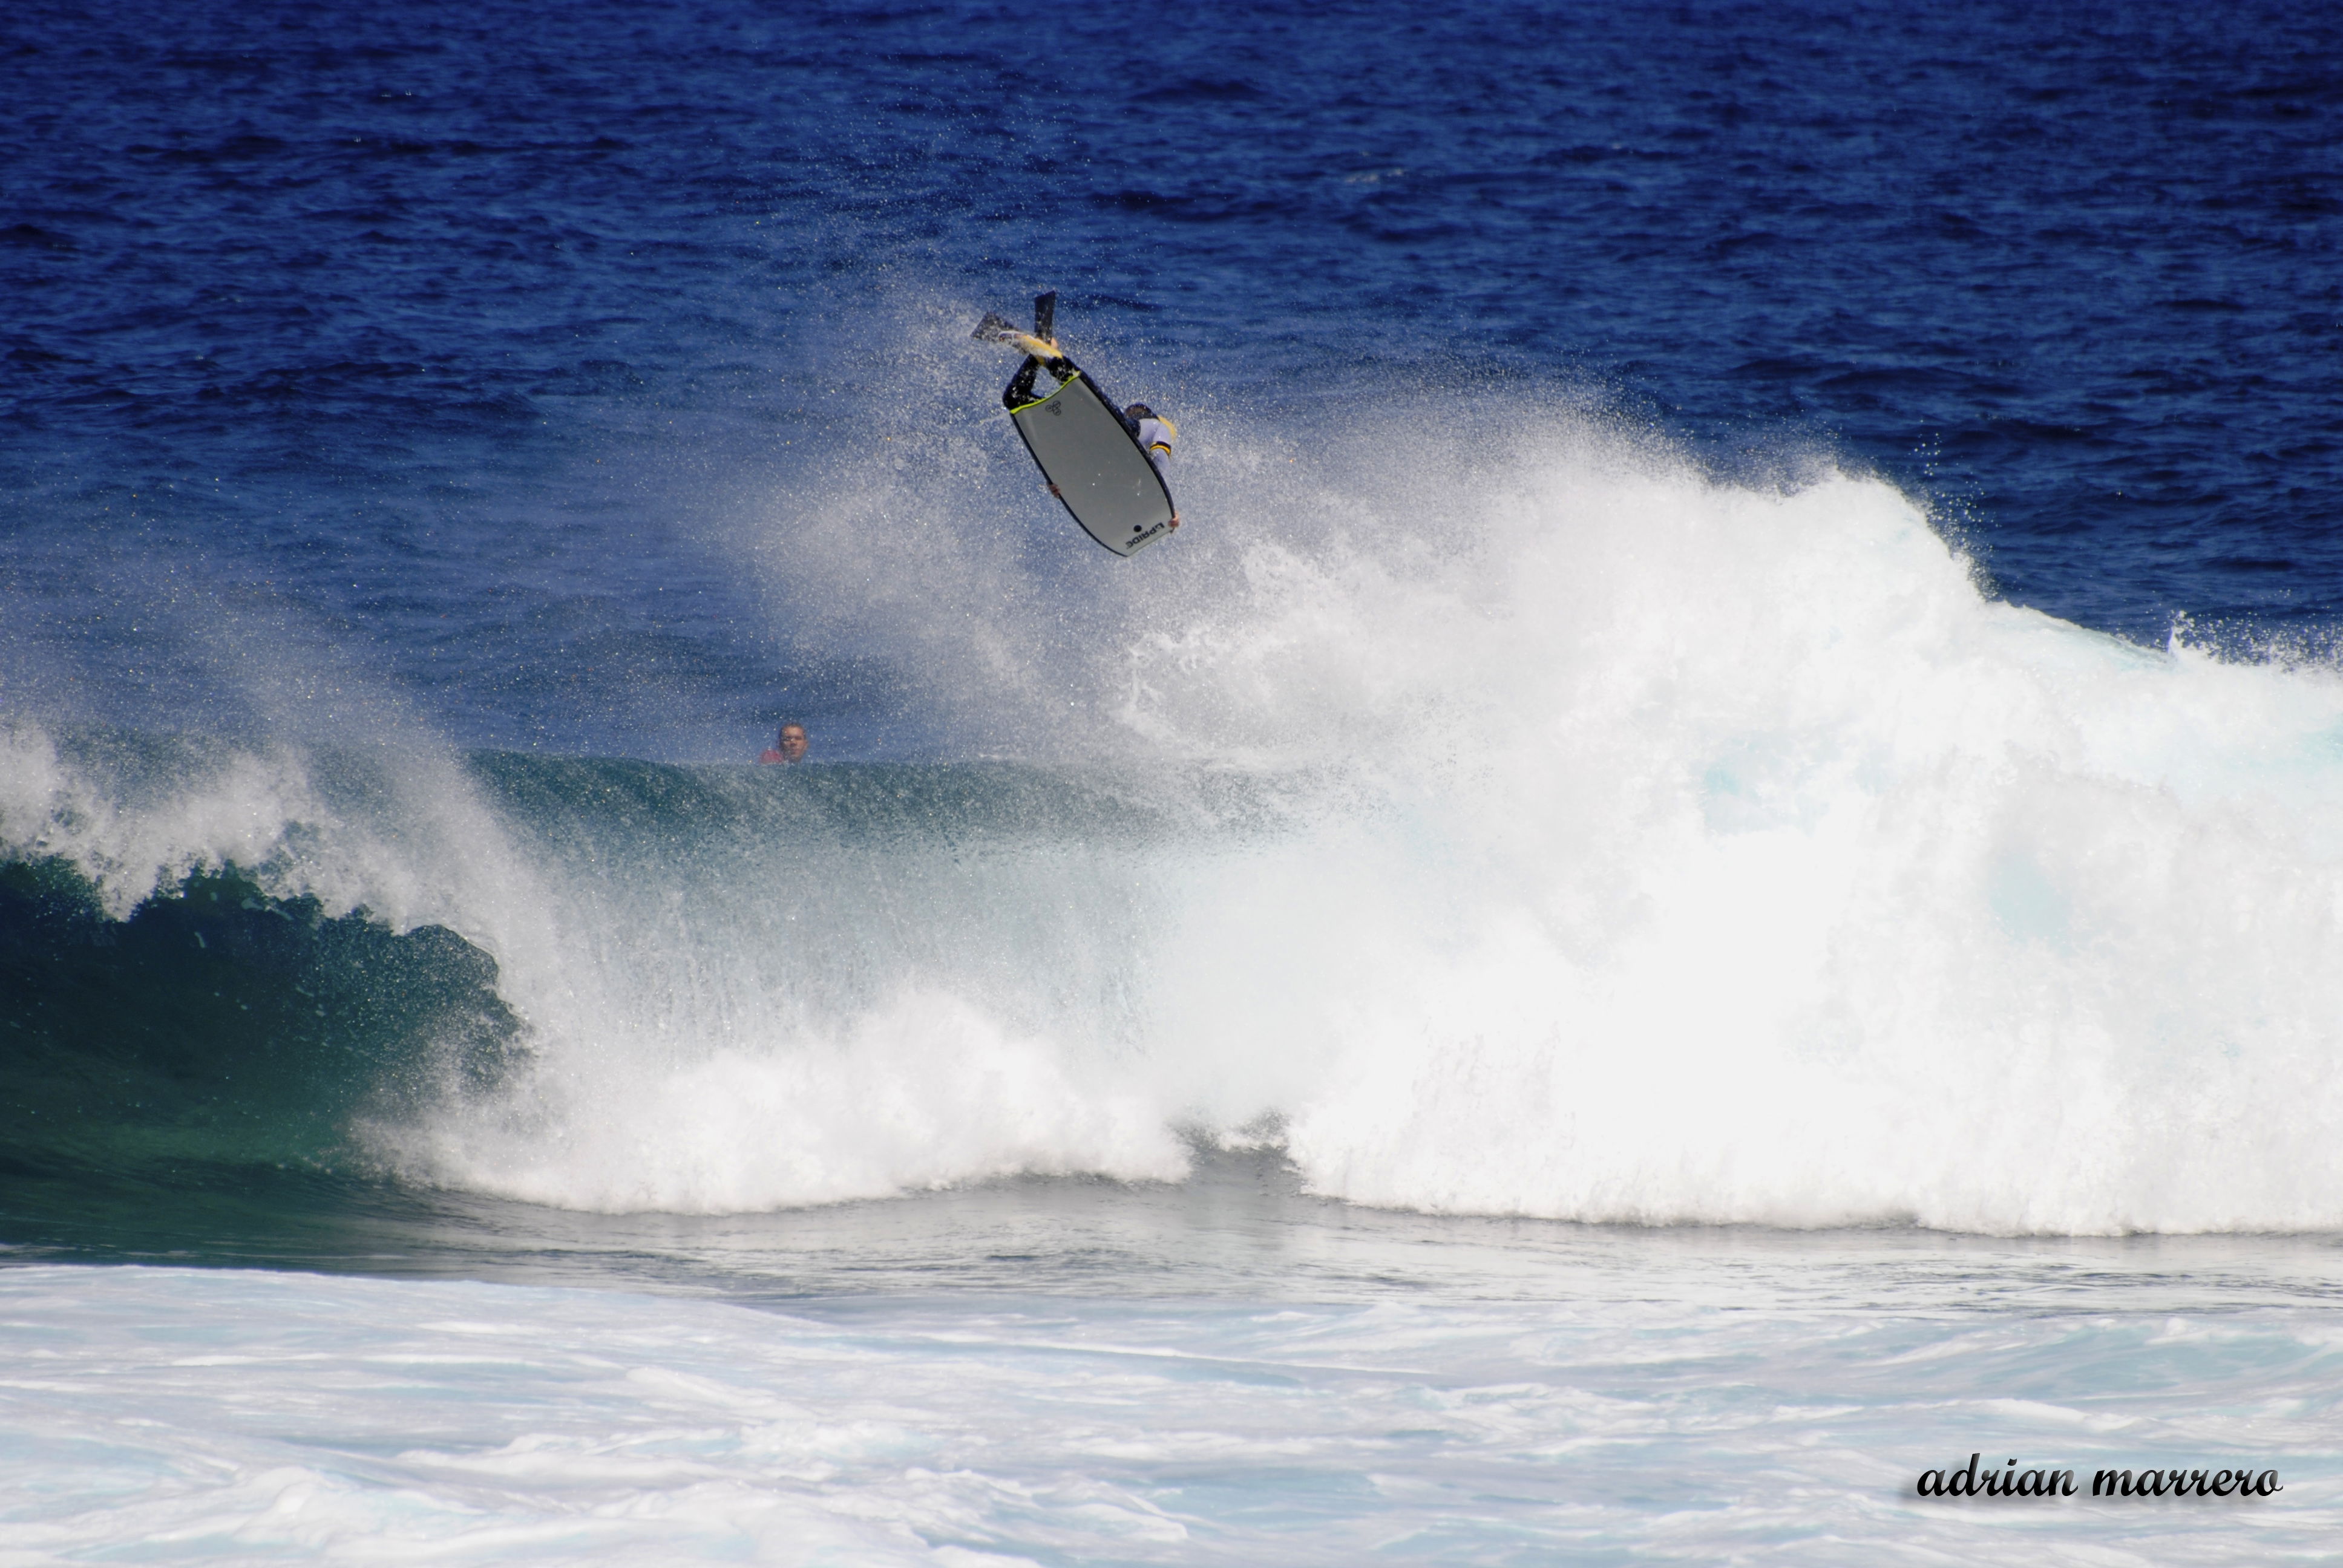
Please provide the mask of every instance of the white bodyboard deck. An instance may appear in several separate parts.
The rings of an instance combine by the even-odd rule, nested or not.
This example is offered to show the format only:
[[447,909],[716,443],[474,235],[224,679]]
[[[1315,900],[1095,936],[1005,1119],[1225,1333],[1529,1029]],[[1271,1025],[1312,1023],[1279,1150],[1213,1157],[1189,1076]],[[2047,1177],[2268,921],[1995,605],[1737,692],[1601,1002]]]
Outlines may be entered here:
[[1166,485],[1121,420],[1085,377],[1078,375],[1047,397],[1011,410],[1011,417],[1035,461],[1077,522],[1100,544],[1124,558],[1168,535],[1173,508]]

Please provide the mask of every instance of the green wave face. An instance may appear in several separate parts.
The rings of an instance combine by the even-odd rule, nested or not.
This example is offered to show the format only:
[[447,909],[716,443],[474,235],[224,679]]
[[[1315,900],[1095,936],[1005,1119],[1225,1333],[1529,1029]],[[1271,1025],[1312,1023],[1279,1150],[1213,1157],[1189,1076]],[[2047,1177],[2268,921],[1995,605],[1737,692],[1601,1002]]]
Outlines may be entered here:
[[363,913],[327,919],[316,899],[273,900],[236,869],[191,875],[143,901],[126,920],[107,918],[89,880],[58,859],[0,863],[0,1145],[12,1175],[83,1172],[213,1180],[226,1168],[357,1169],[348,1131],[358,1117],[409,1113],[435,1097],[494,1081],[518,1057],[523,1030],[498,992],[495,961],[450,930],[428,925],[398,935]]

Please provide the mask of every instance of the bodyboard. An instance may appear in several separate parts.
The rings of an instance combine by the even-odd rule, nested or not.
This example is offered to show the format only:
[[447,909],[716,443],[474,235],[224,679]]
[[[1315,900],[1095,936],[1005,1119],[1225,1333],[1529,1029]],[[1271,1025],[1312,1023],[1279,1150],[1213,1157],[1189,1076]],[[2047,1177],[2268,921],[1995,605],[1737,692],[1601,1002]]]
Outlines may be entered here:
[[1079,373],[1049,396],[1011,410],[1011,417],[1033,458],[1076,521],[1101,545],[1124,558],[1166,536],[1174,511],[1167,486],[1121,417],[1086,377]]

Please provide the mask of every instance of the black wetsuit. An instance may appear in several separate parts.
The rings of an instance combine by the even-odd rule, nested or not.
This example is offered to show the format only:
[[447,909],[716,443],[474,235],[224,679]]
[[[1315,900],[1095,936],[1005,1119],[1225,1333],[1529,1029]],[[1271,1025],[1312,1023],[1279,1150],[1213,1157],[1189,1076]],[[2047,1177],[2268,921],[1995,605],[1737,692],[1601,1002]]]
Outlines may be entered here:
[[1002,394],[1003,406],[1012,412],[1037,400],[1033,395],[1037,372],[1046,368],[1062,385],[1078,377],[1090,381],[1091,389],[1136,440],[1140,423],[1129,416],[1068,358],[1061,356],[1045,361],[1029,354]]
[[1081,373],[1069,359],[1060,357],[1045,362],[1029,354],[1002,394],[1003,406],[1012,410],[1034,402],[1033,388],[1038,370],[1047,367],[1061,386]]

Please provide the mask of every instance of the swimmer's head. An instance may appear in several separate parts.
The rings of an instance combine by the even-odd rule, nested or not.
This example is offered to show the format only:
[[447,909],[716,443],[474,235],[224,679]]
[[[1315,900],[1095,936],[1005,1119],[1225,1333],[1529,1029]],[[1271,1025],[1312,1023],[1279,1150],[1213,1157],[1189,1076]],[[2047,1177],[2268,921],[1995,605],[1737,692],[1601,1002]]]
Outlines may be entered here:
[[1127,407],[1124,412],[1129,417],[1135,419],[1151,418],[1156,417],[1150,407],[1142,403],[1135,403]]

